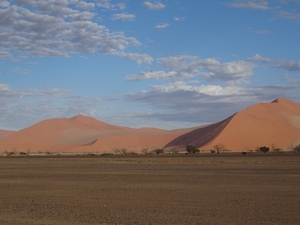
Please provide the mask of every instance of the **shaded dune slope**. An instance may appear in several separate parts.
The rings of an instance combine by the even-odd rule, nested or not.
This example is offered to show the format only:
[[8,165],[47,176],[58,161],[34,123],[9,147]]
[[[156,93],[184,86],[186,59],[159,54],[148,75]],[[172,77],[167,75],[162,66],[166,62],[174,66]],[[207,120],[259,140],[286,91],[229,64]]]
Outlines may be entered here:
[[224,120],[214,124],[199,128],[180,136],[170,142],[163,147],[168,148],[173,148],[171,147],[181,148],[185,147],[187,145],[193,145],[199,148],[214,140],[224,129],[234,116],[235,115],[233,115],[228,118]]

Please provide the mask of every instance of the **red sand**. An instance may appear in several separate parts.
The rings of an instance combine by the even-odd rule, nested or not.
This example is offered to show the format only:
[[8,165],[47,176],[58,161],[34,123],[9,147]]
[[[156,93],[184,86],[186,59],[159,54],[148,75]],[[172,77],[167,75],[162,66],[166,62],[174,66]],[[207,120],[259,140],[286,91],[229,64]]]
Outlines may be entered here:
[[0,130],[0,139],[1,139],[15,132],[15,131],[4,130]]
[[0,133],[0,151],[32,151],[79,152],[111,152],[115,149],[120,148],[125,148],[130,151],[139,151],[145,148],[179,148],[184,149],[186,145],[192,144],[201,149],[211,150],[215,144],[223,144],[227,149],[237,151],[243,151],[262,146],[271,146],[271,144],[279,148],[286,148],[291,144],[296,144],[300,142],[300,105],[287,99],[278,99],[270,103],[260,103],[247,108],[218,123],[200,127],[174,130],[169,131],[152,128],[146,128],[136,129],[113,125],[102,122],[90,117],[79,115],[68,119],[62,118],[45,120],[38,123],[25,129],[12,133],[5,137],[1,135],[7,135],[6,131]]

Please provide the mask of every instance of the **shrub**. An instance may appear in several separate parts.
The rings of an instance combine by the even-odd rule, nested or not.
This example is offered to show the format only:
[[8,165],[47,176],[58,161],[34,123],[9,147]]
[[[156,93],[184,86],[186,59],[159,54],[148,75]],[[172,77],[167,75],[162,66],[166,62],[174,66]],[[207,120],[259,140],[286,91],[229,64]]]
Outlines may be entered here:
[[259,148],[259,152],[260,151],[264,153],[271,151],[270,150],[270,148],[265,146],[263,146]]
[[156,155],[158,155],[164,153],[164,149],[157,148],[153,150]]
[[200,152],[198,148],[193,145],[187,145],[186,147],[186,151],[190,154],[194,154]]

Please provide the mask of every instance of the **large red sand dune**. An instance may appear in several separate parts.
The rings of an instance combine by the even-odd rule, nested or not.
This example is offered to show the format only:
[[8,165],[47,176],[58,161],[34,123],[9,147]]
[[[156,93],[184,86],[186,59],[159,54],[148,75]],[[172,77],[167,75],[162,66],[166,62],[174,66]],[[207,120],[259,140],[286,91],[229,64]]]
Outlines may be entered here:
[[273,145],[279,148],[286,148],[291,144],[300,143],[300,105],[287,99],[278,99],[270,103],[259,103],[241,111],[224,120],[217,123],[200,127],[174,130],[162,130],[154,128],[146,128],[136,129],[108,124],[97,120],[91,117],[79,115],[69,119],[63,118],[44,120],[32,126],[14,133],[2,138],[0,133],[0,151],[29,151],[34,152],[38,151],[81,152],[111,152],[119,148],[125,148],[130,151],[139,151],[145,148],[177,148],[184,149],[186,145],[192,144],[201,149],[212,149],[215,144],[224,144],[228,150],[242,151],[255,148],[264,145],[269,146]]
[[296,144],[300,143],[300,105],[287,99],[277,99],[271,103],[260,103],[252,106],[237,113],[225,120],[215,124],[213,124],[204,128],[200,128],[181,136],[167,144],[166,147],[183,147],[189,144],[193,144],[198,148],[208,150],[219,144],[225,145],[226,149],[238,151],[253,150],[261,146],[272,146],[285,149],[291,144]]

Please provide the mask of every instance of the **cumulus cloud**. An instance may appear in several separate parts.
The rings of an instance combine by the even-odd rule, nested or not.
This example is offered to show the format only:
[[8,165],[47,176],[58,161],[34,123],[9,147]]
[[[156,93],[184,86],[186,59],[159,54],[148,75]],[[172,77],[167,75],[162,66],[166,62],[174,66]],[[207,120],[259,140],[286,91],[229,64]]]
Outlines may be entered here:
[[146,54],[127,53],[123,52],[116,51],[116,52],[111,53],[111,55],[114,55],[131,60],[135,61],[139,64],[144,63],[151,63],[153,60],[154,59],[150,56]]
[[123,13],[121,14],[115,14],[112,16],[112,20],[118,20],[129,21],[133,21],[135,19],[135,15],[133,14],[127,14]]
[[[112,54],[117,55],[116,52],[120,52],[119,56],[122,56],[125,49],[131,46],[139,46],[142,44],[133,37],[127,37],[121,32],[112,32],[106,27],[98,24],[90,20],[94,17],[94,13],[87,11],[82,11],[82,9],[90,9],[95,6],[84,1],[56,1],[34,0],[15,0],[15,5],[9,5],[4,8],[0,8],[0,45],[1,51],[0,58],[3,59],[9,58],[12,53],[17,53],[26,56],[54,56],[67,57],[73,54]],[[79,10],[72,9],[68,4],[75,4]],[[142,54],[140,59],[146,57]],[[128,18],[133,17],[129,14]]]
[[267,66],[274,68],[280,69],[284,69],[291,72],[299,72],[300,70],[300,61],[296,62],[292,60],[278,59],[272,60],[268,58],[263,57],[258,54],[254,55],[256,56],[250,57],[246,60],[253,61],[259,61],[259,62],[267,64]]
[[97,4],[97,6],[107,9],[112,10],[124,10],[126,7],[125,3],[120,3],[112,4],[110,0],[96,0]]
[[174,57],[160,58],[156,60],[165,67],[169,72],[161,71],[150,71],[142,72],[138,74],[134,74],[127,77],[127,80],[131,80],[156,79],[160,79],[164,80],[169,79],[180,79],[189,78],[200,77],[204,78],[208,80],[215,80],[213,79],[229,82],[245,79],[252,75],[252,70],[255,66],[253,63],[245,61],[235,61],[223,63],[214,58],[200,59],[198,57],[186,55]]
[[272,61],[268,58],[264,57],[263,57],[258,54],[254,55],[253,57],[249,57],[248,60],[253,61],[258,61],[264,63],[268,63]]
[[161,23],[157,25],[153,28],[157,29],[161,29],[162,30],[168,27],[170,25],[167,23]]
[[231,7],[238,8],[242,8],[254,10],[267,10],[269,9],[268,5],[268,1],[262,0],[237,0],[233,3],[229,3],[228,6]]
[[159,2],[152,3],[148,1],[147,1],[142,4],[148,8],[148,9],[153,10],[161,10],[165,8],[166,6],[163,4]]

